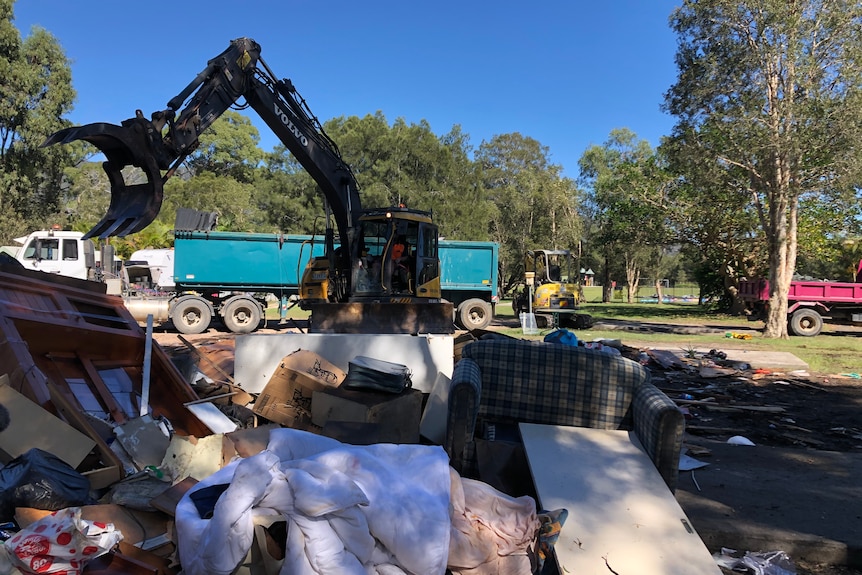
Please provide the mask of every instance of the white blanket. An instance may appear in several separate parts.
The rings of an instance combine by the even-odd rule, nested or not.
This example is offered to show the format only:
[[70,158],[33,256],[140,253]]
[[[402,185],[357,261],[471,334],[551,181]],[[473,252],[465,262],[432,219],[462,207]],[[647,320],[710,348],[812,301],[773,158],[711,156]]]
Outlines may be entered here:
[[[434,446],[381,444],[366,446],[349,446],[325,437],[284,427],[272,431],[267,449],[256,455],[229,464],[192,488],[179,502],[176,512],[179,555],[183,570],[187,575],[230,574],[246,556],[253,542],[253,518],[255,514],[284,516],[288,523],[287,551],[281,573],[294,575],[361,574],[443,574],[446,569],[450,537],[450,480],[448,458],[442,447]],[[202,488],[229,483],[215,505],[211,519],[201,519],[190,495]]]
[[[382,444],[353,447],[325,437],[283,427],[272,431],[267,448],[254,456],[235,461],[198,483],[181,498],[176,510],[179,556],[185,575],[231,574],[246,557],[254,540],[254,516],[277,516],[287,522],[286,552],[280,573],[287,575],[442,575],[449,566],[454,573],[477,575],[529,574],[531,565],[526,550],[534,541],[539,526],[534,501],[530,497],[510,498],[484,483],[462,478],[450,467],[445,451],[437,446]],[[202,489],[222,485],[227,486],[214,505],[211,518],[202,519],[191,496]]]

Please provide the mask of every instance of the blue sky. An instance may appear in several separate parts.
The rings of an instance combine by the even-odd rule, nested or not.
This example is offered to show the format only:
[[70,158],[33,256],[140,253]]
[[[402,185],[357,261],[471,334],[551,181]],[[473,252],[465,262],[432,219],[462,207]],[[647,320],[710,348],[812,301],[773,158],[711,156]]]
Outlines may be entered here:
[[[108,122],[119,123],[140,109],[147,115],[161,108],[236,37],[250,36],[262,46],[262,57],[278,77],[290,78],[321,122],[339,116],[364,116],[381,110],[390,124],[400,117],[410,124],[426,120],[438,137],[459,124],[474,148],[498,134],[517,132],[549,147],[551,162],[563,166],[565,176],[578,177],[577,161],[588,146],[604,142],[612,129],[626,127],[655,146],[671,129],[674,119],[659,110],[665,92],[675,80],[675,38],[668,26],[668,17],[681,0],[558,0],[533,2],[491,1],[342,0],[150,1],[96,0],[16,0],[14,24],[25,38],[35,24],[54,34],[71,61],[78,98],[70,118],[73,123]],[[268,151],[278,142],[251,111],[249,117],[260,130],[262,147]]]

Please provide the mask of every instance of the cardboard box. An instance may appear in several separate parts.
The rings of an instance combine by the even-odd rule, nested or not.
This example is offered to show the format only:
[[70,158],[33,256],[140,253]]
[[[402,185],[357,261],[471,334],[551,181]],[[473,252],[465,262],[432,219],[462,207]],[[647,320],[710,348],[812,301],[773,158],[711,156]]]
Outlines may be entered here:
[[314,392],[311,418],[314,425],[325,428],[329,422],[352,422],[377,424],[376,433],[380,443],[418,443],[423,396],[421,391],[414,389],[408,389],[398,395],[382,392],[348,390],[339,388]]
[[323,357],[311,351],[301,349],[284,357],[255,402],[253,412],[271,421],[289,426],[293,426],[306,423],[310,417],[313,392],[336,388],[345,380],[346,373]]

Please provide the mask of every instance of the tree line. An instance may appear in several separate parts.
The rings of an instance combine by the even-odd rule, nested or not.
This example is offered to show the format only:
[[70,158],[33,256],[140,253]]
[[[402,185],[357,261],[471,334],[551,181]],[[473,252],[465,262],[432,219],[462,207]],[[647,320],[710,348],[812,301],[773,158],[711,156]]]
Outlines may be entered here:
[[[860,193],[862,125],[862,6],[849,0],[687,0],[670,15],[669,24],[678,36],[677,79],[664,96],[662,107],[676,119],[673,130],[655,148],[627,128],[614,129],[603,144],[589,147],[579,159],[577,178],[564,177],[562,167],[550,161],[550,150],[533,138],[518,133],[498,134],[474,147],[459,124],[438,136],[427,122],[389,121],[383,113],[329,119],[322,125],[356,175],[364,207],[404,204],[433,212],[443,238],[492,241],[500,243],[502,285],[516,286],[527,249],[570,249],[579,256],[579,265],[594,269],[609,301],[612,282],[626,286],[631,301],[643,277],[664,278],[699,283],[702,297],[729,309],[739,305],[734,293],[740,278],[768,275],[773,289],[766,335],[786,337],[786,288],[794,273],[847,281],[862,255],[862,197]],[[36,28],[23,38],[13,24],[13,0],[0,0],[0,238],[3,242],[53,223],[86,231],[104,215],[110,198],[109,186],[92,148],[83,143],[40,148],[45,136],[65,126],[76,96],[71,84],[72,69],[58,42],[48,31]],[[264,152],[257,130],[246,116],[229,110],[201,137],[200,146],[166,187],[163,208],[157,220],[141,233],[114,241],[120,253],[169,245],[177,207],[219,212],[220,230],[320,233],[324,208],[316,184],[282,146]]]

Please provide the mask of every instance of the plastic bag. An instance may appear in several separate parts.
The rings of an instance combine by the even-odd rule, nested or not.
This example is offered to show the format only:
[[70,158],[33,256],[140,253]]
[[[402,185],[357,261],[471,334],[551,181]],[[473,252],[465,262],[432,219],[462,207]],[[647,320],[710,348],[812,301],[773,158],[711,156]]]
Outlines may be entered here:
[[404,365],[362,356],[358,356],[349,362],[349,367],[347,376],[341,387],[346,389],[380,391],[397,394],[412,386],[411,373],[409,368]]
[[29,573],[58,573],[73,575],[81,573],[86,563],[106,553],[123,538],[121,533],[111,524],[86,521],[81,518],[81,509],[77,507],[69,507],[55,512],[42,518],[21,531],[5,543],[11,563]]
[[13,459],[0,470],[0,520],[6,521],[14,519],[15,507],[26,507],[54,511],[68,507],[92,504],[97,503],[90,494],[90,485],[88,479],[79,473],[67,463],[50,453],[37,448],[33,448]]
[[553,343],[557,343],[572,346],[578,346],[578,339],[576,335],[568,330],[561,328],[547,334],[544,338],[544,342]]

